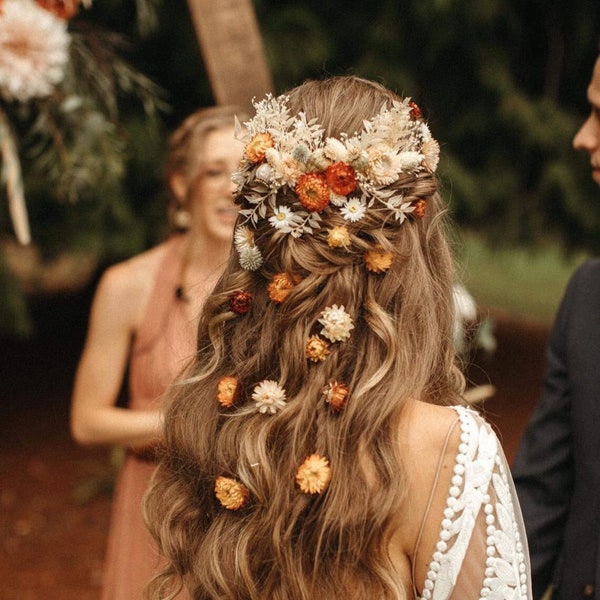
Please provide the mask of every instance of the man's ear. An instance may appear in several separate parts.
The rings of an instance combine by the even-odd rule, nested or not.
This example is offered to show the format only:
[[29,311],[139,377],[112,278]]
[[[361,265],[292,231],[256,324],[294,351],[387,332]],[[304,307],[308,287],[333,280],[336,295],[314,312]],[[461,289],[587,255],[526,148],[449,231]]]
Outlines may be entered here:
[[170,187],[175,197],[179,203],[183,205],[186,199],[188,186],[186,179],[184,175],[180,173],[175,173],[170,177],[169,182]]

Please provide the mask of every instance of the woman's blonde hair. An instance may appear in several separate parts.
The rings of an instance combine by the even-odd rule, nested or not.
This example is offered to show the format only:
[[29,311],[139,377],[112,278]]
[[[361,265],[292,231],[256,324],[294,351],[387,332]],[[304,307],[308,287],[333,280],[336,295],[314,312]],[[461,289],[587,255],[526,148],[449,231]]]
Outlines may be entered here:
[[[398,224],[379,211],[369,211],[353,231],[348,251],[327,246],[326,229],[345,222],[338,212],[322,212],[323,226],[313,234],[295,238],[277,231],[264,219],[258,223],[254,237],[265,259],[258,271],[241,270],[235,251],[220,282],[206,303],[199,327],[198,353],[186,376],[173,386],[165,421],[165,451],[146,499],[146,518],[168,564],[152,584],[151,598],[169,598],[183,583],[194,599],[276,600],[360,598],[395,599],[406,597],[388,553],[393,517],[405,501],[405,470],[397,439],[404,408],[412,398],[440,404],[456,403],[464,381],[454,363],[452,291],[453,265],[444,230],[445,223],[435,178],[430,174],[403,175],[397,183],[407,200],[427,199],[427,215]],[[289,92],[289,107],[322,123],[326,138],[361,130],[362,123],[398,97],[379,84],[353,77],[336,77],[321,81],[310,81]],[[321,363],[306,361],[305,340],[314,333],[320,313],[332,304],[343,305],[355,323],[349,340],[331,345],[331,354]],[[332,476],[327,490],[318,496],[302,493],[294,480],[299,465],[313,452],[329,458]],[[287,406],[272,416],[249,410],[252,388],[264,379],[277,380],[287,391]],[[237,512],[225,509],[214,495],[216,477],[233,477],[250,491],[249,502]],[[277,272],[303,278],[280,306],[270,300],[266,286]],[[323,389],[331,380],[344,381],[351,391],[344,410],[337,413],[323,401]],[[364,253],[376,245],[393,254],[392,268],[377,275],[364,268]],[[217,403],[217,385],[221,377],[234,375],[239,380],[236,406],[226,410]],[[238,289],[252,294],[252,309],[240,316],[229,309],[229,296]]]

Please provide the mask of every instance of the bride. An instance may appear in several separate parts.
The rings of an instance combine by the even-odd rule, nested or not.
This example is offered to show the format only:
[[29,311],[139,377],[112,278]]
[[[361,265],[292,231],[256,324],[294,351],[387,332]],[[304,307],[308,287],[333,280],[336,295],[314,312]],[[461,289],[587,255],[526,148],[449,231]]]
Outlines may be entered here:
[[169,598],[183,585],[194,599],[327,600],[341,599],[530,599],[529,562],[523,525],[509,470],[496,435],[482,417],[464,406],[462,377],[456,366],[453,347],[453,264],[445,234],[444,212],[435,175],[440,150],[416,104],[372,82],[349,76],[307,82],[284,95],[255,103],[256,116],[237,131],[247,144],[235,179],[240,210],[230,262],[205,307],[200,326],[196,358],[168,395],[165,422],[166,449],[146,499],[146,519],[168,563],[149,588],[151,598]]

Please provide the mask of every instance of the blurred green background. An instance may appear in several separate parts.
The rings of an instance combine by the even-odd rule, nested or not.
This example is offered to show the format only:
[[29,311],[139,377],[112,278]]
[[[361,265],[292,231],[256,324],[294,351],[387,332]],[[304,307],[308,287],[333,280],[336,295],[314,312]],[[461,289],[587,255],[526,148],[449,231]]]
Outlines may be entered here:
[[[460,276],[480,305],[549,323],[571,272],[587,256],[600,252],[600,196],[591,180],[587,157],[573,151],[570,140],[588,112],[585,91],[598,50],[600,3],[585,0],[396,0],[304,0],[253,1],[277,93],[310,77],[349,72],[378,81],[418,102],[443,150],[439,174],[455,225]],[[4,196],[0,200],[0,333],[11,335],[32,335],[35,331],[28,306],[46,295],[72,293],[90,284],[103,268],[154,244],[164,235],[165,203],[161,173],[164,142],[170,130],[194,109],[214,102],[186,3],[155,0],[97,0],[69,24],[80,48],[107,51],[108,98],[116,101],[105,128],[113,143],[102,149],[111,168],[98,177],[98,151],[78,141],[77,165],[92,183],[75,197],[69,197],[47,146],[39,150],[45,122],[38,119],[42,104],[25,108],[0,100],[22,142],[19,148],[38,267],[53,264],[56,281],[31,269],[32,256],[16,246]],[[129,84],[110,87],[116,56],[128,67]],[[75,73],[71,84],[85,96],[98,82]],[[80,73],[90,72],[85,53],[80,53]],[[82,129],[62,116],[64,128]],[[254,65],[247,64],[249,78]]]

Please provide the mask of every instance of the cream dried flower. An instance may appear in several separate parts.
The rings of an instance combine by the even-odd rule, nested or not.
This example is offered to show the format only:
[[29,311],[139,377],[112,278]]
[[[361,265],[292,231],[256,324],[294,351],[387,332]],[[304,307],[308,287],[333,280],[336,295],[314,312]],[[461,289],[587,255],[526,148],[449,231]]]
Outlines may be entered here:
[[285,391],[276,381],[270,380],[264,380],[254,388],[252,398],[255,402],[258,412],[264,414],[268,413],[273,414],[286,406],[286,395]]
[[327,487],[331,478],[331,473],[328,459],[317,454],[310,454],[298,469],[296,475],[296,481],[302,492],[309,494],[321,494]]
[[3,0],[0,22],[0,93],[8,101],[15,100],[25,102],[33,98],[48,96],[63,79],[69,56],[70,39],[66,22],[39,6],[32,0]]
[[343,304],[339,307],[335,304],[327,308],[321,314],[321,318],[317,320],[323,327],[320,333],[332,342],[344,341],[350,337],[350,332],[354,327],[351,316],[345,311]]
[[239,262],[241,267],[246,270],[253,271],[257,270],[261,266],[263,262],[263,258],[259,248],[255,246],[250,247],[245,247],[239,251]]

